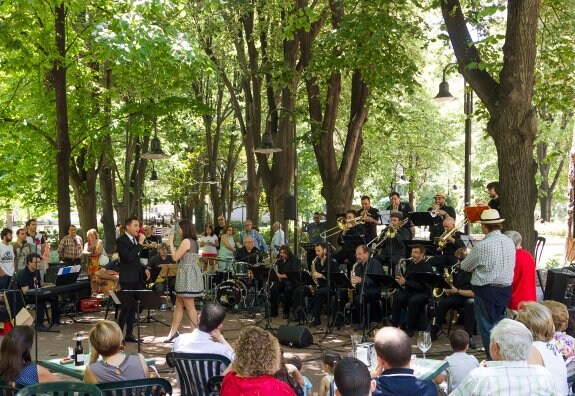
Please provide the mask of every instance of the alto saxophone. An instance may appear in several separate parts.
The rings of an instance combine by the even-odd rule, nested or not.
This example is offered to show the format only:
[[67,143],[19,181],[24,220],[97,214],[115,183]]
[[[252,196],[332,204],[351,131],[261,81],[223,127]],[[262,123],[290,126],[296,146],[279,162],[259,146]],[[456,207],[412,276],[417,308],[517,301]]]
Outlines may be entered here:
[[311,290],[312,295],[314,295],[316,291],[319,286],[319,284],[318,280],[314,277],[314,275],[316,272],[316,260],[320,259],[317,257],[315,258],[314,258],[311,264],[311,274],[312,280],[313,280],[315,285],[312,286],[310,292]]
[[[348,289],[348,298],[350,303],[353,302],[353,298],[355,293],[355,289],[357,285],[352,285],[352,289]],[[350,275],[353,276],[355,276],[355,271],[356,267],[359,263],[359,261],[353,265]]]

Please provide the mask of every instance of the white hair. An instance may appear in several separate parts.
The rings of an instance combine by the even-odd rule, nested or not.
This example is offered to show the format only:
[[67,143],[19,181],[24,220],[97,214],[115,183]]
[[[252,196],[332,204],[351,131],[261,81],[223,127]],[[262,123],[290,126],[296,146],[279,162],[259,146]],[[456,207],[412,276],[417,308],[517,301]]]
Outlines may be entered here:
[[516,250],[517,249],[521,248],[522,238],[521,234],[520,233],[516,231],[510,230],[511,231],[507,231],[503,234],[505,235],[511,239],[512,239],[515,245]]
[[533,341],[532,335],[529,329],[523,324],[514,320],[505,318],[498,322],[492,330],[490,340],[493,343],[497,344],[499,348],[499,352],[502,356],[503,360],[512,361],[524,361],[528,358]]

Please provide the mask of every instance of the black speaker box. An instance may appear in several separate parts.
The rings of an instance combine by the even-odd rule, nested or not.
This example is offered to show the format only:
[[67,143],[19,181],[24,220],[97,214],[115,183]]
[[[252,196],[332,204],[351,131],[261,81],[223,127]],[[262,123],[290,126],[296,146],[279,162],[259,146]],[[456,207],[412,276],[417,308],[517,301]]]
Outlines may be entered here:
[[303,327],[290,326],[284,325],[280,325],[277,335],[280,344],[294,347],[303,348],[307,347],[313,343],[313,337],[307,328]]
[[289,196],[284,197],[284,219],[293,220],[297,219],[296,218],[296,205],[295,196],[291,195],[287,195]]
[[570,307],[572,305],[573,295],[573,286],[575,283],[575,272],[574,272],[567,268],[555,268],[549,270],[547,273],[547,278],[544,295],[544,300],[552,300],[560,302]]

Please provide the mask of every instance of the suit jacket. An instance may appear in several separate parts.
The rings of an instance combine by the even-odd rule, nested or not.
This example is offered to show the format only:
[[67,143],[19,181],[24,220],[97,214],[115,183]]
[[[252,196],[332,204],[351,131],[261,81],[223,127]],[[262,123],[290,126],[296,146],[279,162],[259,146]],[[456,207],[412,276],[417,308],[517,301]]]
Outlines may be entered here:
[[134,244],[131,239],[126,233],[117,239],[116,243],[120,261],[119,270],[119,282],[142,282],[142,273],[143,269],[140,260],[140,253],[143,248],[139,243]]

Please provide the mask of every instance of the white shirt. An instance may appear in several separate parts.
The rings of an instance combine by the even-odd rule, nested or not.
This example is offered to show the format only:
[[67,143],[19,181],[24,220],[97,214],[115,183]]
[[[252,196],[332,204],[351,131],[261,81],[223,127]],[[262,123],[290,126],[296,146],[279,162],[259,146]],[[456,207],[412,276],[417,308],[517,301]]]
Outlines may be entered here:
[[272,256],[275,257],[279,254],[279,250],[282,245],[284,245],[284,241],[285,235],[283,230],[279,229],[274,233],[271,243],[271,246]]
[[173,346],[173,352],[194,353],[198,353],[219,354],[228,357],[232,362],[235,358],[235,354],[231,347],[212,340],[210,334],[199,330],[200,329],[195,329],[190,333],[182,334],[178,337],[176,339]]
[[14,258],[15,258],[13,246],[9,244],[7,245],[2,241],[0,244],[0,266],[5,274],[9,276],[12,276],[14,272]]
[[37,233],[36,233],[34,238],[30,236],[27,233],[26,237],[26,241],[31,245],[31,253],[37,253],[41,255],[42,255],[41,247],[42,235],[43,234]]
[[204,254],[216,254],[217,256],[218,251],[216,247],[211,245],[206,244],[209,242],[214,243],[218,241],[218,237],[214,235],[211,235],[207,236],[202,236],[199,241],[206,243],[205,245],[201,247],[203,255]]
[[553,341],[547,343],[540,341],[534,341],[533,345],[541,355],[544,365],[550,372],[554,380],[556,395],[568,395],[567,372],[566,364],[561,354],[553,343]]

